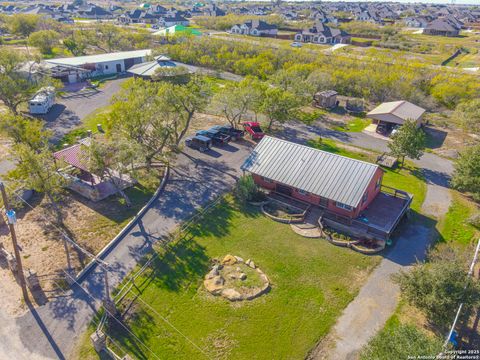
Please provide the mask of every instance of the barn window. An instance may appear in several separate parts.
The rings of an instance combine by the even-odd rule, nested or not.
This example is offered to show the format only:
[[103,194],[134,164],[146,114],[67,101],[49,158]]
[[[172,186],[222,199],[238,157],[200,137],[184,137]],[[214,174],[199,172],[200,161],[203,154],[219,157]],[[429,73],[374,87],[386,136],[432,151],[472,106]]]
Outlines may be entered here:
[[365,192],[364,196],[363,194],[362,203],[363,203],[367,202],[368,198],[368,192]]
[[380,188],[381,184],[381,182],[382,178],[378,178],[376,183],[375,188],[376,190]]
[[105,69],[108,70],[108,65],[105,65]]
[[267,183],[272,183],[274,182],[270,179],[265,177],[261,177],[262,181],[266,182]]
[[309,195],[309,192],[299,189],[297,191],[300,195],[307,196]]

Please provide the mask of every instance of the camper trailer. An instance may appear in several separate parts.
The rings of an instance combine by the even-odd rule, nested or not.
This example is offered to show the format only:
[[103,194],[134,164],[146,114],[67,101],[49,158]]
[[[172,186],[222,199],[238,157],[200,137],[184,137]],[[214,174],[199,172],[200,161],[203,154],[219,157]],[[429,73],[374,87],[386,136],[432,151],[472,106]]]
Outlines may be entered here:
[[39,90],[35,95],[29,102],[29,110],[31,114],[47,114],[55,102],[55,89],[52,87],[46,87]]

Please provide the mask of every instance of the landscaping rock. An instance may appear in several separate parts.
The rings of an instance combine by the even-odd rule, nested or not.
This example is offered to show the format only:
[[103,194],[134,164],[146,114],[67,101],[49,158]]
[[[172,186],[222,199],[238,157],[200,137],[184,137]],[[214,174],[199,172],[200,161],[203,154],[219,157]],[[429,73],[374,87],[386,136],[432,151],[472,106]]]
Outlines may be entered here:
[[222,276],[216,276],[212,278],[204,280],[204,285],[207,290],[208,291],[213,294],[216,295],[222,292],[222,291],[225,281]]
[[256,266],[254,262],[250,259],[249,259],[244,263],[248,266],[254,269],[256,268]]
[[237,262],[239,262],[243,263],[244,261],[244,259],[238,256],[233,256],[236,258]]
[[205,279],[211,279],[219,275],[219,266],[217,265],[215,265],[212,269],[205,277]]
[[241,280],[245,280],[247,277],[248,276],[244,273],[240,273],[239,277],[237,277]]
[[242,300],[243,298],[241,294],[236,290],[231,288],[227,288],[229,289],[224,289],[221,293],[221,295],[231,301],[235,301]]
[[236,257],[229,254],[223,258],[222,262],[222,265],[233,265],[237,263],[237,261]]

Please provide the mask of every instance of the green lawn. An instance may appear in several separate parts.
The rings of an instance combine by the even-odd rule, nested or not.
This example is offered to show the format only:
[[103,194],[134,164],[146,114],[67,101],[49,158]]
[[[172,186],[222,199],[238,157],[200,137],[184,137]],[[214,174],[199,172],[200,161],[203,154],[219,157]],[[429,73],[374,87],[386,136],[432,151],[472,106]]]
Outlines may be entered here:
[[473,214],[478,213],[478,205],[461,194],[453,190],[451,191],[452,197],[452,203],[446,215],[438,224],[438,229],[444,241],[463,246],[471,244],[472,240],[474,240],[478,234],[478,229],[468,223],[468,220]]
[[354,119],[350,120],[344,125],[334,127],[333,129],[337,131],[350,132],[360,132],[364,130],[367,126],[371,124],[371,120],[365,118],[355,117]]
[[[213,358],[262,359],[304,359],[307,353],[329,330],[348,303],[354,298],[367,274],[380,261],[380,257],[365,256],[330,244],[324,240],[304,238],[293,233],[287,225],[275,222],[261,214],[256,207],[240,208],[229,197],[192,230],[192,236],[181,240],[162,253],[155,265],[156,271],[150,278],[139,279],[138,285],[145,280],[150,283],[139,296]],[[208,270],[211,258],[220,258],[229,253],[252,259],[270,278],[273,287],[269,293],[253,301],[241,303],[231,303],[226,300],[212,296],[203,289],[202,280]],[[135,314],[128,322],[130,329],[162,359],[201,359],[201,353],[168,325],[155,313],[137,301],[134,306]],[[118,329],[111,332],[122,346],[137,358],[144,359],[152,355]],[[83,359],[96,357],[87,338],[79,355]]]

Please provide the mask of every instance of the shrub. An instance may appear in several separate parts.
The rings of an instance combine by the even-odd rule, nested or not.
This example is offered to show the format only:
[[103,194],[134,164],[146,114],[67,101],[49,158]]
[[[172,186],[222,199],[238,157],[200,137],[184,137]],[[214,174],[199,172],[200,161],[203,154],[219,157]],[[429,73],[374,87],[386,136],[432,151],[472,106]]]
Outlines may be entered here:
[[259,192],[258,186],[254,183],[253,177],[250,175],[243,175],[238,181],[235,188],[234,193],[235,196],[239,202],[244,203],[254,200]]

